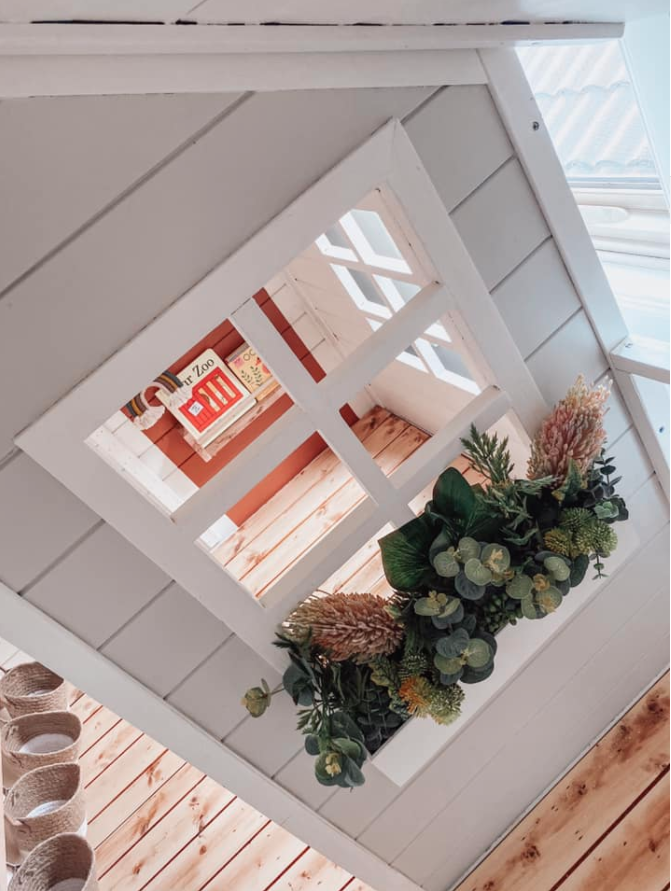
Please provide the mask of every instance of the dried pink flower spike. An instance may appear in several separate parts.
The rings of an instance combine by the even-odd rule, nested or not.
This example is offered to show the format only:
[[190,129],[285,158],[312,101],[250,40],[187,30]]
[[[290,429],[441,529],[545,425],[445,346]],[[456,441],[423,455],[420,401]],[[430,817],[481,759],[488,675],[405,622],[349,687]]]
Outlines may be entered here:
[[546,420],[532,443],[531,454],[528,464],[528,479],[535,479],[546,476],[554,476],[556,485],[560,487],[567,474],[571,458],[584,476],[600,452],[606,438],[603,421],[606,410],[605,404],[610,394],[609,386],[590,387],[585,382],[584,377],[580,375],[565,397],[559,402]]

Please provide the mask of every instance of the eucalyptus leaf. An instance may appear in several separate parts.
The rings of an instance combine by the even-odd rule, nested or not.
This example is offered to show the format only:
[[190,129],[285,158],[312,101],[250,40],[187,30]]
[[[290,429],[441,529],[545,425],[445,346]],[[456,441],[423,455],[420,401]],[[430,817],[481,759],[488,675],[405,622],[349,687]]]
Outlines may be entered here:
[[518,600],[525,600],[530,596],[533,589],[533,583],[530,577],[524,574],[520,574],[515,576],[506,586],[506,593],[512,598]]
[[464,573],[467,579],[474,584],[480,586],[485,586],[492,581],[493,575],[491,571],[477,558],[472,558],[467,560],[464,566]]
[[455,578],[454,582],[457,593],[464,599],[473,601],[481,599],[484,595],[486,591],[486,586],[477,584],[469,580],[462,570]]
[[459,564],[455,557],[446,551],[436,554],[432,561],[435,570],[440,577],[451,578],[456,576],[460,570]]
[[451,676],[459,673],[463,668],[463,664],[461,659],[457,657],[448,657],[437,654],[434,658],[434,664],[442,674],[450,675]]
[[471,537],[466,536],[460,539],[458,543],[458,548],[462,561],[465,562],[473,558],[480,558],[481,547],[478,541]]
[[319,740],[316,734],[308,734],[305,738],[304,746],[307,753],[313,756],[318,756],[320,752]]
[[470,668],[481,669],[488,665],[492,658],[492,654],[488,644],[483,639],[473,638],[469,643],[465,651],[466,663]]

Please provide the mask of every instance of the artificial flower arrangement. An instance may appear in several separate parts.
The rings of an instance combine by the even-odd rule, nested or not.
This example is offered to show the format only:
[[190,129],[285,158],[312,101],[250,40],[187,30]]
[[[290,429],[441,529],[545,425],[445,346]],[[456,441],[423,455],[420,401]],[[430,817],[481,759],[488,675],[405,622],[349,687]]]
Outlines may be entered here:
[[608,388],[589,388],[581,377],[546,419],[532,445],[526,479],[515,479],[506,440],[471,428],[469,439],[462,440],[464,453],[484,483],[471,486],[454,467],[440,474],[423,514],[379,540],[385,575],[394,593],[389,599],[367,593],[317,592],[291,612],[279,630],[276,645],[286,650],[290,661],[281,686],[272,692],[266,682],[248,690],[242,702],[255,718],[267,711],[273,695],[285,689],[299,709],[298,728],[304,733],[306,752],[316,757],[315,773],[319,783],[350,788],[364,783],[362,764],[411,717],[427,717],[446,725],[458,718],[466,685],[483,681],[494,672],[498,632],[524,619],[539,620],[558,609],[571,588],[581,584],[591,563],[600,579],[603,575],[604,561],[618,545],[613,523],[627,519],[626,503],[616,492],[615,467],[603,448],[606,436],[603,424]]

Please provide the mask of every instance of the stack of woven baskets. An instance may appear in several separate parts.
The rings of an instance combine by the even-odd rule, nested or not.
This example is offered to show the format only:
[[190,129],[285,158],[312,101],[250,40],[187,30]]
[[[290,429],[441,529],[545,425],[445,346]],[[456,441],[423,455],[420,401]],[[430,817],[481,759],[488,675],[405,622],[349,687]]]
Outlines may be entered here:
[[63,679],[37,662],[18,665],[0,679],[0,739],[3,784],[5,791],[4,821],[8,864],[16,868],[8,891],[97,891],[93,850],[85,839],[86,819],[81,770],[77,760],[80,752],[82,726],[79,718],[68,710],[68,685]]

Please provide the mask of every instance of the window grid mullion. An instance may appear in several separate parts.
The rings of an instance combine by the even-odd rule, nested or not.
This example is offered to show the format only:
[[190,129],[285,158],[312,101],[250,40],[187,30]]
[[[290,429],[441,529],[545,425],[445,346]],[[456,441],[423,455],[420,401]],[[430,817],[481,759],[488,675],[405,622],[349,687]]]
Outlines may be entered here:
[[303,410],[327,443],[377,505],[385,507],[395,520],[402,517],[407,520],[407,511],[383,472],[339,414],[342,403],[320,388],[254,300],[244,303],[232,316],[233,324],[258,351],[297,406]]

